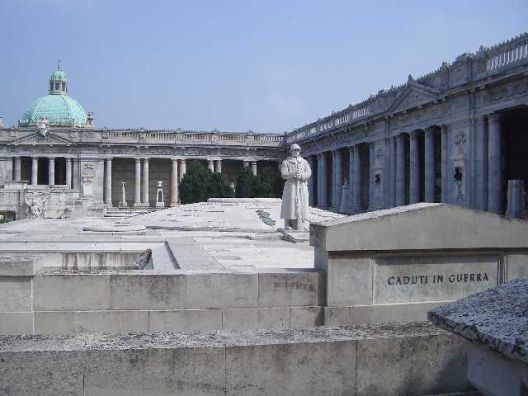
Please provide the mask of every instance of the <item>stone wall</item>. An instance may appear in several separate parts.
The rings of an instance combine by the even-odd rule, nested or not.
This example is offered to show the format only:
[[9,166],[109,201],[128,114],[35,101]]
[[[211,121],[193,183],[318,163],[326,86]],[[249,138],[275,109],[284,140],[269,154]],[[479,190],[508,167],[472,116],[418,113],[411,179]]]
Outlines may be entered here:
[[151,270],[135,271],[102,271],[80,272],[56,271],[36,273],[31,259],[6,259],[0,263],[5,269],[0,278],[0,303],[0,334],[65,334],[92,331],[112,333],[234,329],[271,328],[299,328],[323,325],[324,278],[320,272],[232,273],[183,273],[177,270],[160,272]]
[[109,336],[89,334],[70,337],[0,337],[0,394],[76,395],[165,395],[174,394],[199,395],[323,395],[442,394],[472,392],[466,378],[466,342],[426,325],[372,327],[269,331],[248,331],[182,334],[156,334]]

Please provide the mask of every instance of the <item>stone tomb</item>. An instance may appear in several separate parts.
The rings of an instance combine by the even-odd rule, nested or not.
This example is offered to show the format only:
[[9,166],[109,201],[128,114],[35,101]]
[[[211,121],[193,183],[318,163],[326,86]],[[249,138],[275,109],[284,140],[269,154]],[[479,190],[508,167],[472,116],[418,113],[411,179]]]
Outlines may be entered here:
[[315,267],[326,272],[327,286],[325,324],[346,324],[419,321],[425,320],[427,310],[446,302],[458,299],[500,284],[507,280],[528,275],[528,223],[484,212],[479,212],[449,205],[421,203],[407,206],[372,212],[312,225],[311,232],[311,242],[315,249]]
[[528,278],[514,280],[507,283],[435,309],[429,312],[429,320],[444,329],[452,332],[469,341],[468,352],[467,379],[484,394],[489,395],[520,396],[528,394]]

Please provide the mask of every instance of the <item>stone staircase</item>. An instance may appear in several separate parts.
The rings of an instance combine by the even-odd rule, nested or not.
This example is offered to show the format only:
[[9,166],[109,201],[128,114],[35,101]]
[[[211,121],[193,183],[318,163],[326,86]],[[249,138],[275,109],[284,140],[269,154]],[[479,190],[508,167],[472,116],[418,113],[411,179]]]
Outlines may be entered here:
[[127,218],[139,215],[146,214],[159,210],[166,209],[164,208],[147,207],[141,208],[125,207],[127,208],[114,207],[110,207],[105,210],[104,215],[105,218],[116,219]]

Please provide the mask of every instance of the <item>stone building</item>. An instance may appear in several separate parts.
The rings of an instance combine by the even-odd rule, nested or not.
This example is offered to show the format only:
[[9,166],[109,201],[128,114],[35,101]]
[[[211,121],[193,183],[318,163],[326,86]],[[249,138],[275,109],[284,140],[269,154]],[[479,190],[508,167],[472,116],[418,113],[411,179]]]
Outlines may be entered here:
[[117,206],[121,199],[122,181],[126,187],[129,207],[155,206],[157,181],[162,180],[166,190],[166,205],[178,204],[178,187],[189,160],[200,160],[210,169],[232,180],[241,167],[250,165],[254,173],[266,164],[275,166],[285,155],[290,143],[300,143],[315,175],[310,179],[310,199],[312,205],[346,213],[353,213],[420,202],[445,202],[467,207],[518,216],[522,215],[524,184],[528,178],[528,33],[472,54],[462,54],[449,64],[444,62],[439,69],[415,79],[410,75],[406,84],[382,90],[364,101],[285,134],[266,134],[242,132],[123,129],[95,128],[93,116],[68,94],[66,74],[59,68],[49,79],[49,95],[36,100],[20,119],[18,127],[0,127],[0,206],[0,211],[16,218],[28,217],[33,197],[44,194],[46,217],[72,216],[78,213],[100,213],[108,206]]

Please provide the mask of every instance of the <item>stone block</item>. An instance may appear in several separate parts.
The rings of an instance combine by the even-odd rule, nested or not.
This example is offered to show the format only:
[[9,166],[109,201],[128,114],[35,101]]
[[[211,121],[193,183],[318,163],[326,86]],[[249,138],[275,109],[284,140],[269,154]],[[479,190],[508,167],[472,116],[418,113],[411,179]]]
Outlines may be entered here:
[[4,277],[0,277],[0,312],[27,312],[32,310],[32,302],[31,277],[14,276],[6,276]]
[[98,351],[88,351],[82,356],[85,368],[84,377],[84,395],[89,396],[109,395],[116,396],[139,396],[147,395],[151,396],[186,395],[192,396],[211,395],[225,395],[225,356],[223,347],[174,348],[140,349]]
[[258,318],[258,310],[253,308],[245,309],[244,307],[239,309],[224,309],[223,312],[222,325],[222,329],[227,330],[235,330],[254,329],[259,327]]
[[186,300],[187,276],[182,275],[136,274],[110,275],[110,285],[111,309],[128,309],[161,310],[183,308],[186,306]]
[[261,308],[257,310],[258,314],[258,328],[263,329],[270,329],[291,328],[291,312],[290,308]]
[[349,313],[350,307],[324,307],[324,326],[339,326],[348,325],[350,322]]
[[58,335],[70,334],[75,333],[74,312],[72,311],[39,311],[34,313],[35,329],[35,334]]
[[465,377],[465,351],[457,342],[453,342],[453,336],[430,336],[382,338],[365,339],[358,342],[356,366],[357,370],[356,387],[357,395],[407,394],[411,389],[413,394],[433,394],[472,390]]
[[33,261],[38,259],[36,258],[20,256],[7,256],[5,257],[0,257],[0,277],[13,276],[34,276],[34,268]]
[[330,395],[341,394],[354,394],[356,342],[351,341],[327,343],[306,343],[238,346],[226,346],[226,390],[229,395],[249,395],[253,394],[272,395],[319,395],[326,394]]
[[372,303],[372,291],[373,261],[368,257],[337,257],[339,258],[330,257],[328,262],[327,283],[327,306],[334,306],[363,305]]
[[258,278],[257,274],[212,273],[210,274],[193,274],[187,276],[187,304],[188,308],[227,308],[244,307],[246,308],[257,307],[258,301]]
[[348,307],[349,311],[348,322],[342,324],[352,325],[365,324],[396,323],[422,322],[427,320],[427,312],[432,309],[447,302],[438,301],[429,303],[390,304],[370,305]]
[[519,278],[524,278],[528,277],[528,252],[522,254],[508,254],[506,258],[507,262],[507,271],[506,269],[507,277],[507,281]]
[[37,311],[60,310],[95,310],[110,309],[110,283],[108,275],[73,274],[69,275],[63,274],[43,274],[35,276],[33,285],[34,303],[34,309]]
[[324,321],[324,313],[323,308],[318,306],[312,307],[294,307],[290,308],[291,314],[291,320],[290,324],[291,328],[301,328],[319,326],[323,325]]
[[9,313],[0,313],[0,334],[4,335],[25,334],[33,334],[33,313],[29,312],[13,312]]
[[83,369],[79,357],[79,353],[70,351],[33,351],[29,350],[23,353],[17,352],[3,352],[0,357],[0,395],[27,395],[52,396],[61,395],[84,396],[83,385]]
[[501,396],[525,396],[528,389],[528,364],[520,361],[509,359],[495,352],[476,344],[472,344],[469,349],[467,375],[469,382],[482,391],[482,394],[487,394]]
[[218,330],[222,329],[222,310],[218,309],[184,309],[186,310],[163,311],[149,311],[149,332],[170,332]]
[[494,254],[445,254],[421,254],[409,255],[380,255],[375,258],[376,264],[373,285],[374,303],[379,304],[454,300],[486,289],[497,285],[499,281],[498,271],[501,257]]
[[94,332],[113,333],[148,332],[148,311],[78,311],[74,313],[75,332]]
[[308,306],[318,305],[324,303],[324,274],[320,272],[302,272],[263,273],[258,273],[259,307]]

